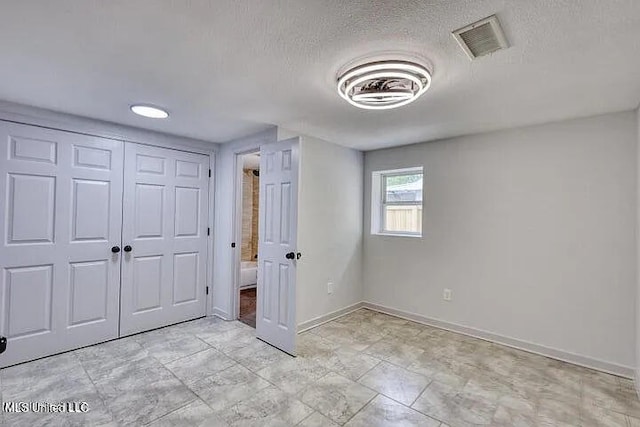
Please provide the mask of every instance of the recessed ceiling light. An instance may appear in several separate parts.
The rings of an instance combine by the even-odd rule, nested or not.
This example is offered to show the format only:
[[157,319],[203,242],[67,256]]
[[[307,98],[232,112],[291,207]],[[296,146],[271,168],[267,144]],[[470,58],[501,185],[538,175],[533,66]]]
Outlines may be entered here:
[[357,66],[347,71],[338,78],[338,93],[349,103],[357,107],[367,109],[387,109],[396,108],[413,102],[427,90],[431,83],[431,75],[427,68],[416,63],[405,61],[380,61]]
[[149,118],[153,118],[158,119],[166,118],[169,116],[168,112],[160,108],[148,105],[136,104],[130,107],[131,111],[136,114]]

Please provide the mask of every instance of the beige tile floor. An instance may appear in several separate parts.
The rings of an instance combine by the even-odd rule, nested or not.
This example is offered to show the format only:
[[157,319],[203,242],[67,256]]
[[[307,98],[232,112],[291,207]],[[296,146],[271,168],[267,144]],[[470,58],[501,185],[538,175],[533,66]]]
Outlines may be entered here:
[[0,370],[0,388],[3,401],[87,401],[91,409],[87,414],[1,414],[0,424],[23,426],[57,425],[250,426],[472,426],[613,426],[640,427],[640,406],[632,381],[363,309],[304,333],[299,336],[299,357],[293,358],[256,339],[255,330],[239,322],[226,322],[213,318],[201,319]]

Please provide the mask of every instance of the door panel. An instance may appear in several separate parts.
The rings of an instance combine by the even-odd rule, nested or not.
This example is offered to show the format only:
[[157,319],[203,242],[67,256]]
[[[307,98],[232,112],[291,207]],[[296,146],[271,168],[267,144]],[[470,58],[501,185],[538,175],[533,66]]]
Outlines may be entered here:
[[256,329],[257,337],[295,356],[297,331],[295,307],[296,260],[286,258],[287,253],[295,253],[297,241],[298,150],[298,138],[261,146],[260,188],[259,255],[257,296],[258,296]]
[[161,304],[163,261],[163,255],[158,256],[138,256],[133,259],[134,267],[134,275],[133,279],[134,295],[133,313],[135,314],[162,308]]
[[165,186],[161,185],[143,184],[136,184],[136,193],[134,211],[135,209],[135,228],[134,235],[136,239],[149,238],[163,238],[163,226],[164,214],[163,214],[165,194]]
[[[20,174],[9,174],[8,209],[8,240],[6,244],[53,243],[55,208],[55,177]],[[30,215],[25,215],[28,211]]]
[[200,188],[188,188],[176,187],[175,191],[176,197],[175,203],[176,207],[175,214],[175,237],[194,237],[198,235],[199,226],[200,198]]
[[72,221],[72,241],[103,241],[108,240],[109,231],[109,227],[110,182],[93,180],[74,179],[72,193],[73,208]]
[[79,167],[84,167],[94,169],[98,169],[111,170],[111,151],[98,148],[83,146],[74,146],[74,166]]
[[8,338],[7,351],[0,355],[0,367],[115,338],[118,334],[120,271],[120,257],[110,251],[112,245],[119,245],[122,219],[122,190],[123,142],[0,121],[0,187],[7,190],[0,199],[0,334]]
[[198,276],[199,270],[199,253],[183,253],[174,255],[173,296],[173,305],[192,302],[197,299],[198,285],[199,280]]
[[71,263],[70,280],[70,298],[69,325],[76,327],[88,323],[101,321],[105,320],[107,316],[109,276],[108,271],[108,265],[106,261],[99,261],[81,262]]
[[14,160],[34,161],[52,164],[56,164],[57,152],[57,142],[53,141],[41,140],[24,136],[12,135],[8,135],[10,147],[10,154],[9,159]]
[[[8,303],[7,312],[7,322],[8,338],[22,338],[51,332],[52,295],[53,285],[53,265],[48,265],[12,268],[6,269],[6,295]],[[32,306],[34,310],[26,310],[22,308]]]
[[125,151],[125,171],[123,244],[132,246],[132,251],[124,254],[123,270],[121,318],[120,332],[122,336],[199,317],[205,315],[206,264],[207,246],[208,174],[209,156],[136,144],[127,144]]

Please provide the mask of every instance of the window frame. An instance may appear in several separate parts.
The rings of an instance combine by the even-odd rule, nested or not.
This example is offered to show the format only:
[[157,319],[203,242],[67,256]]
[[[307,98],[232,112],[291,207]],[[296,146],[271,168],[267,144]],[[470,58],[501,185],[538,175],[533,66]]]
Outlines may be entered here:
[[[388,206],[421,206],[424,213],[424,167],[419,166],[399,169],[376,171],[372,172],[372,223],[371,234],[387,236],[408,237],[422,237],[422,232],[386,230],[386,215]],[[421,201],[399,201],[391,202],[387,201],[387,179],[391,177],[410,175],[415,175],[421,173],[423,181]],[[421,221],[423,219],[421,213]]]

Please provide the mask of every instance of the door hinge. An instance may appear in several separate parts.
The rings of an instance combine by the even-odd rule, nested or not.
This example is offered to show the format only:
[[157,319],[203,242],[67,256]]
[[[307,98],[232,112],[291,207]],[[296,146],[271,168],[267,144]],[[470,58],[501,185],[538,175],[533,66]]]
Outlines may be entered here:
[[231,248],[235,248],[236,246],[235,242],[231,243]]
[[210,294],[209,293],[209,288],[210,287],[206,286],[206,295]]
[[7,338],[5,337],[0,337],[0,354],[5,352],[6,351],[7,343]]
[[210,227],[208,227],[207,230],[207,234],[209,237],[210,233]]
[[212,173],[211,169],[209,169],[208,174],[209,177],[211,177],[211,171]]

